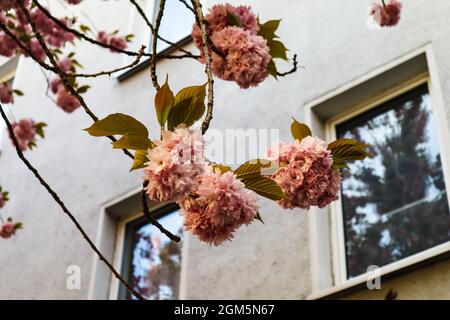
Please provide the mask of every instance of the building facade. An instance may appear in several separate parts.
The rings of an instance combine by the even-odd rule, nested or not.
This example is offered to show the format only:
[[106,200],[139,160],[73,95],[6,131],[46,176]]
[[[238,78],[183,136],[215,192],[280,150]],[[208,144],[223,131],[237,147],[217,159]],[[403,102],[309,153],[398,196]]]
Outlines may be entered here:
[[[389,290],[397,291],[399,299],[449,299],[450,214],[446,189],[450,182],[449,124],[450,120],[450,62],[448,58],[450,30],[447,22],[450,6],[448,0],[435,0],[432,5],[420,0],[405,1],[401,22],[394,28],[374,29],[367,26],[369,1],[330,1],[283,0],[278,2],[248,0],[229,3],[251,5],[262,21],[283,18],[278,34],[289,49],[290,56],[297,52],[302,67],[295,73],[279,80],[270,78],[256,88],[243,90],[233,83],[216,80],[215,112],[210,135],[240,129],[238,139],[246,136],[251,129],[277,133],[282,140],[289,140],[291,116],[310,125],[314,134],[329,141],[337,137],[354,137],[372,145],[372,157],[360,164],[350,165],[351,175],[344,173],[341,199],[325,209],[283,210],[274,203],[260,199],[261,213],[265,224],[257,222],[238,231],[234,240],[219,247],[211,247],[186,234],[180,246],[173,246],[141,219],[139,193],[142,182],[142,171],[129,172],[130,160],[111,148],[108,139],[94,139],[81,130],[92,125],[91,119],[80,110],[71,115],[63,112],[45,95],[47,83],[37,65],[25,58],[3,61],[0,70],[0,80],[13,79],[15,87],[26,93],[10,108],[13,118],[29,117],[48,123],[45,140],[38,141],[38,148],[25,154],[58,193],[108,258],[139,289],[151,298],[212,299],[383,299]],[[127,299],[127,294],[93,252],[60,209],[19,160],[7,137],[2,134],[0,161],[0,185],[10,191],[10,200],[2,212],[24,223],[25,228],[12,240],[0,242],[0,299]],[[135,69],[117,76],[84,81],[93,87],[86,95],[86,102],[100,118],[118,112],[130,114],[148,125],[151,137],[157,137],[159,131],[153,107],[154,92],[147,61]],[[135,34],[134,48],[150,43],[150,33],[128,1],[84,1],[78,14],[82,20],[87,15],[101,28]],[[168,74],[173,90],[205,83],[204,66],[193,60],[162,60],[157,61],[160,80]],[[161,32],[191,51],[197,51],[188,37],[193,18],[174,0],[168,0],[170,10]],[[102,70],[128,63],[129,59],[80,42],[76,55],[86,70]],[[182,226],[175,206],[154,204],[153,213],[175,233]],[[142,7],[152,16],[155,0],[141,0]],[[80,287],[70,285],[73,275],[80,273]],[[234,144],[223,148],[221,155],[233,153]],[[204,1],[204,8],[209,7],[218,1]],[[238,148],[245,147],[245,139],[237,143]],[[160,51],[174,49],[161,46]],[[290,69],[287,63],[279,68]]]

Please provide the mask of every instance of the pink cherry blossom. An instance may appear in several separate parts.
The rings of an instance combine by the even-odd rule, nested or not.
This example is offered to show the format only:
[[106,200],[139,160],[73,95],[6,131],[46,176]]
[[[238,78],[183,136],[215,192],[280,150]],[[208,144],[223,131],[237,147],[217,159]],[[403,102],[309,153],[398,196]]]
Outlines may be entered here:
[[50,90],[51,90],[53,94],[57,94],[60,89],[65,87],[64,86],[63,83],[60,77],[56,77],[52,79],[50,83]]
[[57,106],[64,110],[65,112],[70,113],[74,112],[77,109],[81,106],[80,101],[74,96],[67,91],[64,87],[60,86],[57,92],[57,97],[56,102]]
[[315,137],[307,137],[291,144],[283,143],[279,143],[271,147],[267,152],[266,158],[270,160],[279,162],[280,167],[271,177],[280,187],[286,196],[286,199],[279,200],[278,203],[284,208],[292,208],[296,207],[308,209],[312,206],[324,207],[333,201],[338,199],[340,187],[340,176],[339,171],[332,168],[333,162],[331,153],[324,141]]
[[148,151],[148,157],[149,161],[145,170],[145,178],[149,183],[147,189],[147,193],[150,199],[157,201],[176,201],[182,197],[190,193],[192,189],[196,187],[198,183],[198,177],[204,173],[204,143],[202,135],[199,131],[185,128],[177,128],[174,132],[168,131],[162,132],[162,141],[154,141],[156,147]]
[[8,239],[15,235],[17,230],[22,228],[22,224],[20,223],[14,223],[11,218],[8,218],[8,219],[4,224],[0,226],[0,237],[4,239]]
[[66,73],[69,72],[73,64],[72,60],[68,57],[64,57],[64,58],[58,61],[58,66],[62,71]]
[[0,55],[7,57],[12,57],[16,52],[18,47],[16,43],[12,38],[7,35],[1,32],[0,37]]
[[112,52],[117,52],[120,50],[124,50],[126,49],[128,45],[126,39],[123,37],[111,34],[109,34],[105,31],[100,31],[97,36],[97,40],[101,43],[105,44],[118,49],[119,50],[111,49],[109,50]]
[[13,132],[18,142],[20,150],[23,151],[27,150],[30,143],[34,143],[36,139],[36,132],[35,123],[33,120],[25,118],[17,122],[12,123]]
[[12,85],[11,84],[7,82],[7,83],[0,84],[0,102],[5,104],[9,104],[14,102],[13,91]]
[[71,4],[75,5],[81,3],[82,0],[65,0],[70,4]]
[[218,246],[227,240],[231,240],[235,232],[240,226],[250,224],[256,216],[258,211],[258,207],[256,203],[257,198],[255,193],[245,188],[243,183],[237,179],[235,174],[231,171],[223,173],[218,172],[214,172],[209,167],[206,174],[200,177],[200,183],[196,189],[191,195],[180,200],[181,213],[184,218],[184,226],[186,230],[197,236],[200,240],[209,244]]
[[[250,6],[241,6],[235,7],[227,3],[213,6],[205,17],[208,27],[207,31],[210,36],[217,32],[218,32],[229,26],[228,19],[228,14],[231,13],[237,16],[241,24],[241,28],[248,31],[252,34],[256,35],[259,30],[259,28],[256,15],[251,10]],[[196,23],[193,25],[192,36],[195,44],[203,54],[203,48],[200,28],[199,28]]]
[[373,3],[370,9],[370,13],[373,19],[382,27],[391,27],[397,25],[400,19],[401,14],[402,4],[399,0],[386,0],[386,2],[389,1],[385,6],[383,3]]
[[241,88],[247,88],[256,86],[263,81],[268,76],[267,67],[271,59],[269,48],[265,39],[260,36],[254,35],[249,32],[237,27],[227,27],[221,31],[213,34],[212,40],[216,47],[225,55],[225,60],[213,51],[212,56],[213,61],[212,66],[213,73],[218,77],[225,80],[235,81]]
[[[14,9],[19,8],[18,0],[1,0],[0,3],[0,12],[3,11],[7,11],[11,9]],[[24,6],[27,6],[29,0],[25,0],[27,1],[24,1]]]

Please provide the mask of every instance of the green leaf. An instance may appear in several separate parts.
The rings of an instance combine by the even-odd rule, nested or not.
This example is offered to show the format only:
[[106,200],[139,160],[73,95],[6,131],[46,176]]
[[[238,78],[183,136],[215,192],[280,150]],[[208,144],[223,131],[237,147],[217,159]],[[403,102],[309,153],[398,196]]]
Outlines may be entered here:
[[119,113],[115,113],[117,114],[112,114],[103,119],[96,122],[90,127],[85,129],[90,135],[98,137],[104,136],[119,135],[123,135],[127,133],[133,133],[140,136],[148,138],[148,131],[146,127],[140,122],[132,117],[131,116]]
[[287,53],[288,50],[282,42],[274,40],[272,40],[268,42],[268,43],[270,50],[270,54],[272,57],[273,58],[277,58],[282,59],[288,62]]
[[224,173],[232,170],[230,166],[222,165],[224,164],[213,163],[212,166],[213,170],[219,169],[222,174]]
[[24,93],[21,91],[17,89],[14,89],[13,92],[18,96],[24,96]]
[[44,128],[47,127],[47,124],[43,122],[40,122],[35,124],[35,128],[36,134],[38,134],[41,138],[45,138]]
[[81,25],[80,26],[80,30],[84,33],[85,33],[91,30],[89,26],[83,24]]
[[268,160],[263,160],[258,159],[254,160],[251,160],[246,162],[237,168],[234,172],[235,173],[237,178],[242,180],[263,175],[271,174],[273,172],[269,172],[270,167],[275,167],[276,166],[272,166],[272,162]]
[[245,185],[246,188],[253,191],[262,196],[275,201],[285,198],[285,196],[277,183],[271,179],[261,176],[253,177],[241,180]]
[[137,170],[135,169],[140,169],[145,167],[145,162],[146,164],[149,160],[147,157],[147,150],[137,150],[135,153],[132,167],[130,171]]
[[298,122],[294,117],[291,126],[291,133],[294,139],[298,139],[300,141],[304,138],[308,136],[311,136],[312,134],[310,129],[306,124]]
[[167,121],[170,111],[173,106],[175,102],[175,98],[173,93],[170,88],[168,82],[168,78],[167,76],[164,84],[158,91],[155,97],[155,107],[158,120],[161,127],[163,127]]
[[258,211],[255,217],[255,219],[260,221],[261,223],[265,224],[259,212]]
[[234,26],[241,27],[242,25],[240,18],[235,14],[231,12],[228,11],[227,14],[227,25],[230,26]]
[[91,87],[92,86],[86,85],[82,86],[77,89],[77,91],[79,94],[83,94],[87,92]]
[[271,59],[267,67],[267,72],[271,75],[276,79],[278,79],[278,72],[277,68],[273,59]]
[[127,133],[123,135],[123,137],[116,141],[112,143],[114,149],[120,149],[142,150],[150,149],[152,146],[151,140],[144,136],[143,136],[133,133]]
[[206,109],[204,100],[206,96],[206,83],[205,85],[188,87],[181,90],[176,94],[175,100],[175,104],[172,108],[169,114],[168,119],[168,124],[169,130],[172,130],[180,124],[184,124],[188,127],[193,124],[202,117]]
[[258,34],[268,41],[270,41],[274,39],[274,38],[278,38],[276,34],[275,33],[278,28],[281,21],[281,19],[277,20],[270,20],[266,22],[263,24],[259,24],[259,30]]
[[348,167],[347,164],[348,161],[362,160],[368,156],[366,149],[369,146],[361,143],[356,140],[352,139],[339,139],[327,145],[332,154],[333,160],[333,168],[337,169],[346,168]]

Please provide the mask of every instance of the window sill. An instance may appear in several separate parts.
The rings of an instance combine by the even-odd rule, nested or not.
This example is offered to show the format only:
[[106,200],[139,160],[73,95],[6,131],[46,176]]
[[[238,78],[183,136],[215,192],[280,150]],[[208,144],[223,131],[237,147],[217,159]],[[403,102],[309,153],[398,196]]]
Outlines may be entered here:
[[[450,260],[450,242],[448,242],[408,257],[380,268],[381,285],[385,282],[420,270],[438,263],[445,261]],[[364,274],[348,280],[343,283],[321,291],[312,294],[307,297],[307,300],[316,300],[339,299],[351,294],[359,292],[363,290],[367,290],[366,283],[368,279],[369,279],[373,279],[373,275],[369,278],[369,274]]]
[[[134,75],[147,68],[150,66],[151,59],[147,58],[134,67],[129,69],[118,76],[117,78],[119,82],[122,82],[128,79]],[[176,51],[177,51],[177,46],[183,46],[188,44],[192,41],[192,37],[190,35],[186,37],[175,43],[175,45],[170,46],[157,54],[156,61],[162,59],[164,54],[165,55],[170,54]]]

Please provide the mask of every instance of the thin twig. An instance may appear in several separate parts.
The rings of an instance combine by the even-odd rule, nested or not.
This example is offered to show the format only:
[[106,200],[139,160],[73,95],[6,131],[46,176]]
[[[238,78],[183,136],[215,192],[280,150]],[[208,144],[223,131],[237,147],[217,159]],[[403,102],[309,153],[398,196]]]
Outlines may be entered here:
[[[135,0],[130,0],[130,1],[136,8],[138,12],[145,22],[146,24],[150,29],[153,35],[154,30],[153,26],[147,17],[144,11]],[[186,50],[176,43],[175,43],[164,38],[158,34],[157,36],[159,40],[163,41],[169,45],[174,47],[188,55],[190,55],[194,58],[198,58],[199,57],[193,55],[190,51]]]
[[22,161],[26,166],[34,175],[52,197],[58,204],[65,214],[69,217],[83,237],[98,256],[100,260],[104,262],[109,269],[114,275],[134,296],[140,300],[146,300],[142,295],[131,287],[114,268],[111,263],[107,260],[89,237],[83,228],[79,223],[73,214],[70,212],[56,192],[52,189],[39,173],[37,169],[31,165],[31,164],[26,158],[20,148],[16,137],[14,133],[13,128],[6,115],[4,111],[2,106],[0,104],[0,112],[2,117],[6,124],[11,138],[14,144],[17,154]]
[[78,78],[76,77],[90,78],[102,76],[107,75],[107,76],[111,76],[112,74],[132,68],[140,63],[141,59],[144,54],[146,46],[142,46],[140,50],[139,49],[139,53],[134,61],[128,65],[118,68],[106,71],[102,71],[95,73],[88,74],[76,73],[66,73],[66,76],[71,77],[73,77]]
[[191,11],[194,15],[196,14],[194,10],[187,2],[188,1],[182,0],[178,0],[183,4],[184,4],[187,9]]
[[208,44],[208,36],[207,32],[206,23],[202,12],[202,8],[199,0],[191,0],[193,6],[196,13],[196,20],[198,21],[201,31],[202,41],[206,67],[205,68],[205,72],[207,76],[208,80],[207,109],[207,113],[205,118],[202,124],[202,133],[205,134],[209,127],[211,121],[213,117],[214,93],[214,82],[212,73],[211,62],[212,62],[210,50]]
[[[131,56],[137,56],[140,54],[137,52],[130,51],[128,50],[124,50],[101,42],[97,40],[93,39],[89,37],[83,33],[71,28],[54,16],[44,7],[36,0],[33,0],[33,3],[50,19],[59,27],[65,31],[71,33],[77,37],[86,41],[92,44],[124,54]],[[192,55],[184,55],[176,55],[174,56],[170,55],[166,55],[160,56],[168,59],[177,59],[192,58],[196,58]],[[148,53],[144,53],[144,56],[151,57],[152,55]]]
[[156,71],[156,65],[157,49],[158,37],[157,37],[161,23],[163,15],[164,15],[165,1],[167,0],[160,0],[159,5],[157,16],[155,21],[155,25],[153,29],[152,46],[152,54],[150,66],[150,70],[152,82],[155,89],[159,91],[160,87],[158,83]]
[[170,239],[176,242],[180,242],[180,237],[173,234],[162,226],[151,214],[148,207],[146,189],[149,183],[150,182],[146,181],[143,184],[143,189],[141,195],[141,199],[143,210],[144,215],[146,218],[148,220]]
[[290,74],[295,73],[298,69],[298,67],[297,54],[294,54],[293,59],[293,65],[292,69],[286,72],[280,73],[281,72],[277,72],[277,76],[283,77]]

